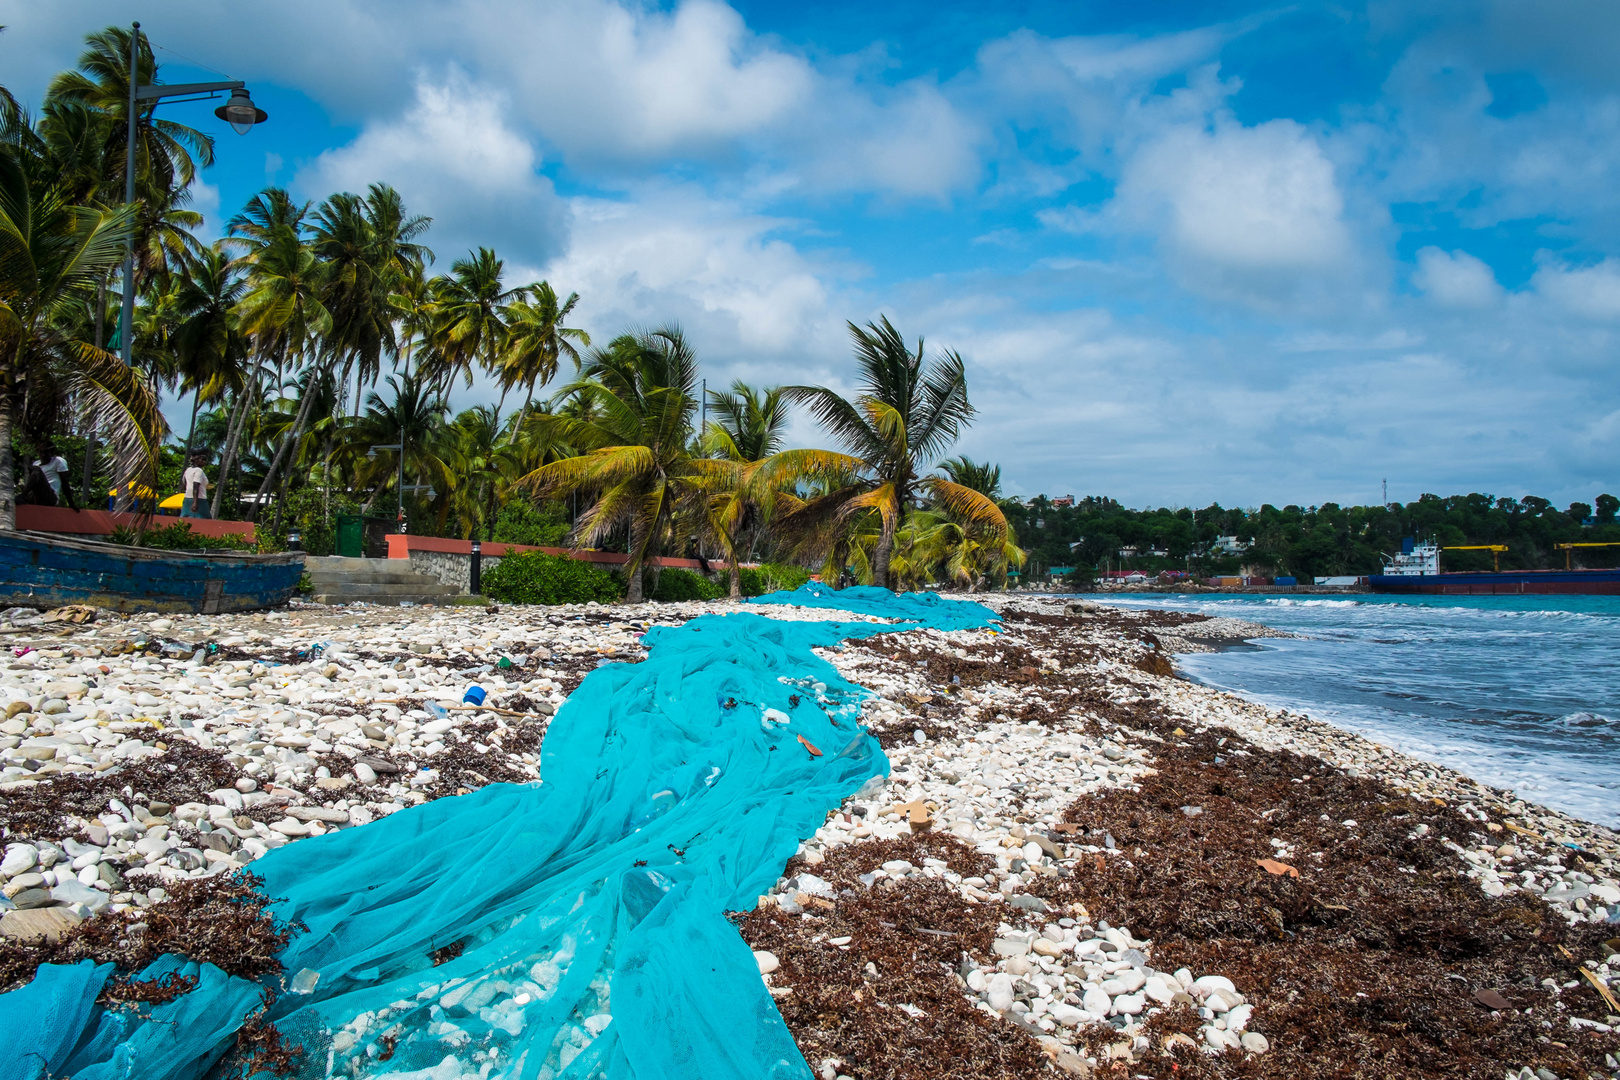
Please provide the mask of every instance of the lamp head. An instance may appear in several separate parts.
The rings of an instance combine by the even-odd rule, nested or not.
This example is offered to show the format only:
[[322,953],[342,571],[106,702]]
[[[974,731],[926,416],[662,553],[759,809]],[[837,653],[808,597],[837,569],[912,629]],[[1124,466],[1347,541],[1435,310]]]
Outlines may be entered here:
[[233,89],[229,101],[215,110],[216,116],[225,121],[240,135],[247,133],[253,125],[267,121],[267,114],[256,106],[245,88]]

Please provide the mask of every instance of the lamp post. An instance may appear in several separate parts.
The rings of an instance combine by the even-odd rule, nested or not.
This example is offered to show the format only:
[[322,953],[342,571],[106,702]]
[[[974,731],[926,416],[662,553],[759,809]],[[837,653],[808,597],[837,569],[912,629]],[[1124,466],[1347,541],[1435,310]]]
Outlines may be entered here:
[[[229,101],[215,110],[216,116],[225,121],[239,134],[246,134],[251,127],[268,119],[267,114],[253,103],[243,81],[229,81],[166,85],[139,85],[138,66],[140,23],[134,22],[131,33],[126,174],[126,205],[135,202],[136,142],[138,123],[137,103],[149,101],[155,104],[163,98],[188,97],[194,100],[208,99],[228,89],[231,95]],[[132,318],[134,302],[134,231],[126,242],[120,322],[120,356],[127,367],[132,363]]]

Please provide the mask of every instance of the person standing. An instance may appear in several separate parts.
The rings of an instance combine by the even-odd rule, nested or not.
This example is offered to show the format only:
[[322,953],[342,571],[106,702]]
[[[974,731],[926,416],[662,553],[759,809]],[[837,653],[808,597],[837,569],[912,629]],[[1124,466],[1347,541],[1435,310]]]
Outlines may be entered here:
[[[42,472],[51,490],[54,500],[52,505],[61,505],[63,500],[64,486],[64,478],[69,470],[69,466],[50,441],[46,440],[40,446],[40,457],[34,463]],[[71,506],[71,489],[68,488],[68,498]]]
[[207,495],[209,483],[203,466],[206,459],[201,454],[192,456],[190,465],[183,474],[183,496],[181,518],[211,518],[211,511]]

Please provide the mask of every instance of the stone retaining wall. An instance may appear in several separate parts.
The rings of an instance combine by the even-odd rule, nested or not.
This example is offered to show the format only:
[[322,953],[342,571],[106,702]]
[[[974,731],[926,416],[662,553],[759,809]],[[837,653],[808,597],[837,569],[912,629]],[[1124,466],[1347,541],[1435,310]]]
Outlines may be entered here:
[[[464,596],[470,593],[471,555],[461,553],[412,550],[409,557],[410,569],[433,577],[443,584],[457,587]],[[482,573],[487,574],[502,561],[501,557],[485,555],[482,560]]]

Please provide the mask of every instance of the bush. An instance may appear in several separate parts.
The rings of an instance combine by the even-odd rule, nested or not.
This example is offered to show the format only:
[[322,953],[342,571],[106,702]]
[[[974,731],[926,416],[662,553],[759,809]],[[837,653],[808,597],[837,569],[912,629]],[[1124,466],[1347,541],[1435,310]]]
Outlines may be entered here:
[[719,599],[727,595],[728,589],[726,585],[713,581],[694,571],[676,568],[665,568],[659,574],[656,587],[647,590],[647,599],[667,602],[690,601],[703,601]]
[[117,525],[108,538],[109,542],[156,549],[175,550],[233,550],[256,551],[256,545],[242,537],[231,534],[215,537],[193,532],[189,522],[181,521],[168,526],[148,529],[142,537],[135,529]]
[[533,604],[556,604],[617,601],[623,594],[622,584],[616,576],[589,563],[536,552],[524,552],[506,556],[482,573],[481,587],[485,596],[502,602]]
[[740,572],[742,594],[746,597],[758,596],[773,592],[795,590],[810,580],[810,573],[797,565],[766,563],[757,568],[745,568]]
[[301,551],[314,556],[328,556],[334,554],[336,537],[335,524],[337,515],[358,513],[358,505],[348,495],[333,491],[329,505],[325,491],[317,484],[307,484],[289,494],[282,509],[280,527],[272,529],[277,515],[274,505],[265,507],[260,515],[257,532],[260,539],[259,550],[266,552],[286,551],[289,532],[299,531]]
[[534,546],[560,546],[567,535],[571,527],[563,515],[561,503],[549,502],[543,508],[537,508],[528,498],[514,498],[501,507],[496,519],[492,540],[498,542]]

